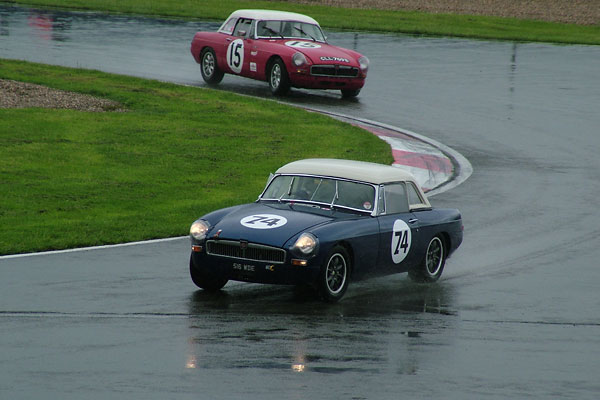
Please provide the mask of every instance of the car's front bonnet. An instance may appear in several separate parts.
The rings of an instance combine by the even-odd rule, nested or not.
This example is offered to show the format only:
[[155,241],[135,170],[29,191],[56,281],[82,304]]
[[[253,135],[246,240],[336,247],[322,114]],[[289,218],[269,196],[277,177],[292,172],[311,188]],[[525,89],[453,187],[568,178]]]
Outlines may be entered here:
[[[278,247],[283,247],[286,242],[295,235],[317,225],[331,221],[332,217],[315,213],[304,212],[295,210],[288,205],[274,205],[255,203],[237,209],[220,220],[208,233],[208,239],[220,238],[218,239],[240,240]],[[302,206],[294,206],[294,208],[305,208]]]
[[314,44],[309,44],[314,47],[311,47],[297,48],[312,60],[313,64],[318,64],[325,65],[330,64],[354,66],[358,65],[355,56],[351,52],[333,45],[316,43]]

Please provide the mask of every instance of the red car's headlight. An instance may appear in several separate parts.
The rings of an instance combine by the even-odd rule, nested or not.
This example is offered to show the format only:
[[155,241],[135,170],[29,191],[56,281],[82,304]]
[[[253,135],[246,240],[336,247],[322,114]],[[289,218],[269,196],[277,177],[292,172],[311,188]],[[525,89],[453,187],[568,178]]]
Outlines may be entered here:
[[361,57],[360,57],[358,61],[360,66],[361,71],[365,74],[367,73],[369,66],[370,61],[369,60],[367,57],[363,56]]
[[297,52],[292,56],[292,62],[293,62],[295,66],[300,67],[306,64],[308,64],[308,62],[306,58],[303,53]]

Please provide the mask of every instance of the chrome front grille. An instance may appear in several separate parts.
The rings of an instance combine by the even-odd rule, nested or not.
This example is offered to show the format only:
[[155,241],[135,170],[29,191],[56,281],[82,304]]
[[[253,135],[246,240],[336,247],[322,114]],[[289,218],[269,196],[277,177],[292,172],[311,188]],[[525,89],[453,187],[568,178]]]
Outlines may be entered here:
[[357,77],[359,73],[358,68],[354,67],[338,65],[312,65],[310,74],[314,76],[339,77]]
[[280,264],[285,262],[285,251],[279,248],[245,242],[225,240],[210,240],[206,242],[207,254],[246,260]]

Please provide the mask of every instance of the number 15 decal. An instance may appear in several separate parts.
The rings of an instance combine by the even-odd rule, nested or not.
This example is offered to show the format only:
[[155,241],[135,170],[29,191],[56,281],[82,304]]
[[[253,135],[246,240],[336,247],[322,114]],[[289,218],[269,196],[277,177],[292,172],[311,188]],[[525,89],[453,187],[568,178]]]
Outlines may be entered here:
[[242,39],[236,39],[229,44],[227,52],[227,63],[231,70],[235,73],[239,74],[242,70],[244,58],[244,43]]
[[411,245],[411,230],[407,223],[399,219],[394,222],[392,235],[391,246],[391,253],[392,259],[395,264],[398,264],[404,260],[409,253]]

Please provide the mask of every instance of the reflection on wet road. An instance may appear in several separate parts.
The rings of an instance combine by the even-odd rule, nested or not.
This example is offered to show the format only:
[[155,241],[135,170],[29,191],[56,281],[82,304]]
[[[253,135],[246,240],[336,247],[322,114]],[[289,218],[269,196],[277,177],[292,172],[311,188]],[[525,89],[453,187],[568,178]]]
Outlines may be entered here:
[[[314,300],[315,294],[307,289],[305,294],[299,289],[292,295],[282,292],[280,288],[268,288],[240,293],[212,295],[201,292],[195,293],[190,300],[190,330],[193,347],[190,359],[195,360],[193,368],[212,369],[248,368],[292,370],[298,372],[336,373],[351,372],[375,374],[393,365],[393,373],[415,373],[419,367],[414,359],[408,366],[391,359],[387,350],[389,345],[397,346],[398,339],[405,345],[418,342],[425,336],[442,334],[452,323],[453,318],[443,318],[444,315],[452,315],[445,302],[447,295],[445,286],[418,287],[397,280],[394,285],[379,284],[377,292],[384,297],[375,296],[367,287],[357,296],[351,296],[348,302],[324,307]],[[228,349],[232,357],[222,357],[221,345]],[[278,355],[273,360],[273,347],[279,347]],[[403,292],[403,297],[390,297],[399,290]],[[438,314],[430,318],[429,313]],[[243,350],[251,344],[251,349]]]
[[[459,207],[465,223],[465,242],[448,263],[442,281],[430,287],[411,284],[403,275],[352,285],[342,303],[331,306],[314,301],[309,293],[279,287],[228,284],[224,293],[216,297],[197,292],[187,276],[188,242],[184,240],[151,245],[20,259],[0,259],[0,398],[105,398],[110,394],[130,398],[355,398],[390,399],[399,397],[470,398],[553,398],[596,399],[600,389],[600,299],[598,295],[600,219],[596,204],[600,194],[600,112],[599,46],[568,46],[329,32],[330,42],[365,53],[373,62],[365,88],[358,99],[346,102],[335,92],[296,90],[284,101],[383,122],[426,135],[463,153],[473,165],[474,173],[463,185],[430,199],[435,206]],[[0,10],[0,54],[4,57],[89,68],[204,86],[188,48],[193,33],[199,29],[214,29],[219,23],[184,22],[82,13],[42,12],[2,6]],[[226,76],[220,89],[270,98],[267,84]]]

